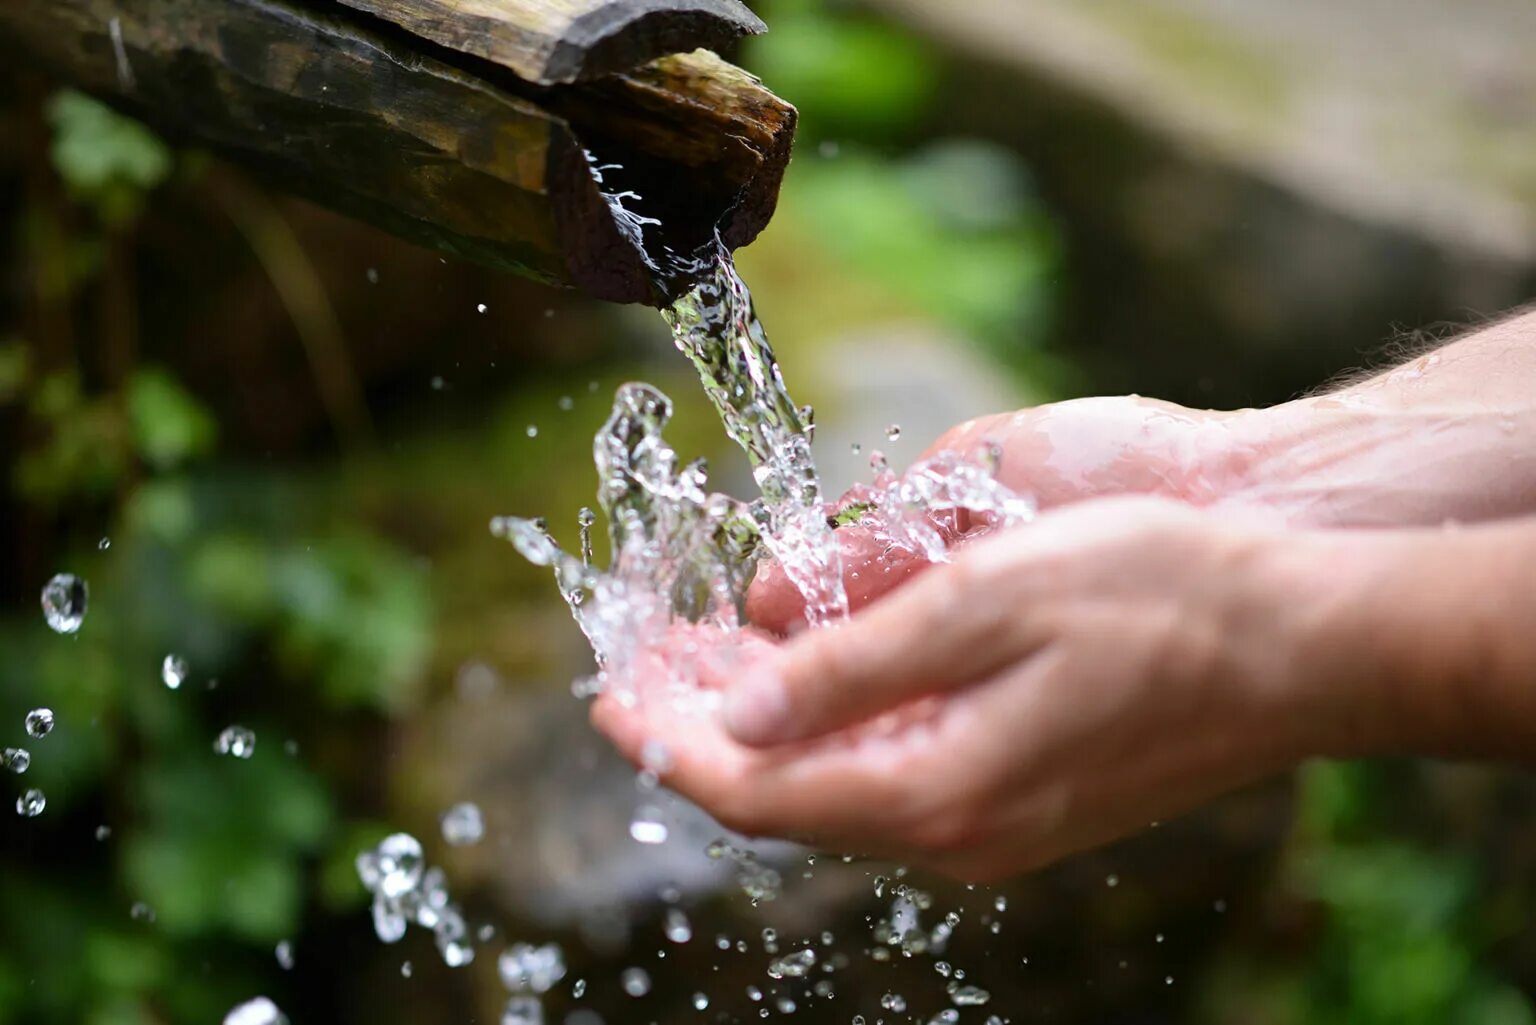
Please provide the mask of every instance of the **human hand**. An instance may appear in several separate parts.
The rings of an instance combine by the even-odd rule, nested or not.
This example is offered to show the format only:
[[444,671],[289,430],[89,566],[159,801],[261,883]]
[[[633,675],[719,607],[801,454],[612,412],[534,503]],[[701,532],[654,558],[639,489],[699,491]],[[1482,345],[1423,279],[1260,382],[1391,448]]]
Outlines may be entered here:
[[1341,569],[1342,536],[1298,532],[1155,499],[1122,498],[1083,503],[979,542],[838,626],[806,633],[725,670],[705,671],[705,685],[725,690],[724,725],[712,717],[680,718],[665,704],[600,699],[593,720],[633,759],[647,740],[660,741],[672,755],[666,783],[739,831],[803,838],[832,849],[894,857],[977,881],[1024,870],[1146,826],[1314,754],[1345,753],[1368,738],[1354,711],[1357,675],[1317,624],[1329,622],[1329,610],[1359,597]]
[[[1036,500],[1042,510],[1095,497],[1135,494],[1161,496],[1203,506],[1236,496],[1244,486],[1246,468],[1253,457],[1252,432],[1238,428],[1253,413],[1198,410],[1135,396],[1078,399],[978,418],[952,428],[925,450],[920,461],[946,452],[968,457],[989,444],[1001,454],[995,478],[1013,490]],[[928,566],[918,553],[893,551],[867,528],[854,525],[837,530],[850,606],[855,611]],[[783,633],[804,624],[804,599],[773,560],[763,560],[748,598],[749,619],[766,630]],[[976,536],[963,516],[958,521],[941,524],[941,534],[953,548]]]

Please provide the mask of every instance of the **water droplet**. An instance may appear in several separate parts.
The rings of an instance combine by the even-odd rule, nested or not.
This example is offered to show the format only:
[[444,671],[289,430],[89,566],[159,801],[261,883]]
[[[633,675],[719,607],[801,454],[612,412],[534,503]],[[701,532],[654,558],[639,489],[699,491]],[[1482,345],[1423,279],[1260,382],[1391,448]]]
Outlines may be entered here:
[[1000,913],[1006,911],[1008,904],[1006,896],[1000,895],[994,899],[994,907],[996,911]]
[[953,973],[952,965],[945,961],[937,961],[934,966],[938,974],[948,979]]
[[510,947],[499,956],[497,964],[498,972],[503,985],[509,992],[541,994],[547,992],[566,975],[566,967],[561,948],[553,943],[536,947],[525,943],[518,943]]
[[423,848],[419,841],[408,833],[396,833],[385,838],[373,853],[377,884],[369,887],[388,899],[396,899],[417,888],[422,879],[424,868]]
[[1217,899],[1213,904],[1214,911],[1219,914],[1224,913],[1227,909],[1227,902],[1223,899]]
[[377,268],[369,267],[364,274],[369,284],[376,285],[379,281],[379,274]]
[[231,725],[222,730],[214,744],[214,749],[218,754],[231,756],[240,759],[248,759],[253,755],[256,742],[256,734],[248,728],[238,725]]
[[99,539],[97,546],[99,551],[105,551],[111,548],[111,541],[109,537],[104,536]]
[[1164,942],[1164,934],[1158,932],[1155,936],[1155,942],[1160,944]]
[[802,949],[770,962],[766,972],[772,979],[801,978],[808,974],[816,963],[816,952],[811,949]]
[[469,802],[462,802],[453,806],[441,817],[441,829],[444,840],[451,846],[466,846],[478,843],[484,836],[484,824],[481,810],[476,804]]
[[537,425],[530,424],[526,428],[525,432],[527,437],[532,438],[537,437],[539,430]]
[[223,1025],[288,1025],[288,1020],[271,1000],[263,996],[255,998],[232,1009],[224,1018]]
[[862,453],[862,444],[855,442],[850,444],[850,453],[856,456]]
[[110,838],[111,834],[111,828],[105,825],[101,825],[96,828],[94,835],[97,842],[103,842]]
[[443,377],[435,375],[431,378],[429,383],[432,390],[436,391],[440,391],[444,390],[446,383]]
[[1170,986],[1174,983],[1174,979],[1172,975],[1165,977],[1165,985],[1170,985]]
[[702,1011],[707,1009],[709,1005],[709,999],[707,995],[701,992],[695,992],[692,997],[692,1004],[695,1010]]
[[882,1008],[899,1014],[905,1012],[907,1005],[904,997],[899,994],[888,991],[882,995],[880,1002]]
[[5,748],[0,754],[0,764],[14,773],[19,775],[25,773],[30,765],[30,754],[26,749],[16,748]]
[[651,990],[651,980],[648,974],[643,968],[632,967],[624,970],[621,976],[622,989],[630,996],[636,998],[645,996]]
[[152,907],[144,902],[140,901],[134,903],[130,909],[130,917],[135,921],[150,923],[155,921],[155,913]]
[[641,844],[654,845],[665,843],[669,834],[668,826],[660,820],[661,811],[653,806],[645,806],[637,810],[634,820],[630,824],[629,831],[632,838]]
[[286,971],[292,969],[295,962],[292,943],[286,939],[277,943],[275,949],[275,956],[280,968]]
[[572,994],[574,998],[581,999],[585,994],[587,986],[585,978],[575,980],[572,989]]
[[478,313],[482,314],[486,313],[488,308],[485,303],[479,303],[476,308]]
[[405,960],[401,963],[400,970],[401,977],[408,979],[412,977],[413,973],[413,963],[409,960]]
[[[824,159],[834,159],[838,157],[840,153],[840,144],[834,140],[823,140],[818,146],[818,155]],[[862,1025],[862,1018],[856,1016],[855,1021],[855,1025]]]
[[957,986],[949,992],[950,999],[956,1006],[978,1006],[986,1004],[991,998],[990,992],[974,985]]
[[673,768],[673,759],[668,747],[662,742],[653,738],[645,741],[641,751],[641,763],[644,769],[658,777],[664,775]]
[[27,713],[25,719],[25,730],[33,738],[44,738],[54,729],[55,717],[51,709],[43,707],[34,709]]
[[1114,874],[1111,874],[1107,876],[1105,881],[1107,886],[1113,888],[1118,886],[1119,882],[1118,876]]
[[80,627],[86,614],[88,603],[88,586],[84,580],[71,574],[61,573],[50,579],[41,592],[41,602],[47,625],[57,633],[74,634]]
[[566,395],[561,395],[557,401],[557,407],[562,411],[571,411],[574,407],[574,400],[572,396]]
[[161,678],[164,685],[170,689],[175,690],[179,688],[186,678],[188,671],[188,666],[186,660],[180,656],[173,653],[165,656],[162,662],[161,671]]
[[893,423],[886,428],[884,433],[886,438],[891,441],[899,440],[901,436],[901,426]]
[[665,934],[671,942],[681,944],[689,942],[693,934],[691,925],[687,917],[680,909],[674,908],[668,910],[665,922]]
[[500,1025],[543,1025],[544,1016],[542,1003],[536,996],[512,996],[505,1006],[500,1021]]

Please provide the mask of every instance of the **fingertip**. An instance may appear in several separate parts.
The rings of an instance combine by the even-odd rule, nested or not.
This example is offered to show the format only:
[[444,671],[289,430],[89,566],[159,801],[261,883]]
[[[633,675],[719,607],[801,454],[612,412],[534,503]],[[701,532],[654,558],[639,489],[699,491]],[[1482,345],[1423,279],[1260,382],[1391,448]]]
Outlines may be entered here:
[[788,690],[778,673],[766,667],[758,667],[727,689],[723,712],[723,720],[728,733],[739,743],[754,747],[767,746],[787,740],[792,721],[792,713]]
[[624,757],[632,762],[638,761],[643,743],[643,730],[639,715],[635,710],[626,707],[615,697],[606,694],[598,697],[592,704],[589,715],[592,725],[609,740]]

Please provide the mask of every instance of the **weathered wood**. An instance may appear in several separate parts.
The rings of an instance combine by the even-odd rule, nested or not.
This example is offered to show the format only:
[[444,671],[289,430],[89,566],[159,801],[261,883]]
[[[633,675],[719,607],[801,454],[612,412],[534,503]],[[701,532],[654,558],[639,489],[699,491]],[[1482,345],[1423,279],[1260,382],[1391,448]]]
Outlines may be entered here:
[[716,50],[746,35],[765,32],[765,24],[738,0],[341,0],[345,5],[362,10],[455,51],[484,58],[508,68],[527,81],[547,85],[584,81],[631,69],[660,56],[703,48]]
[[747,75],[709,53],[678,55],[594,84],[515,93],[517,79],[481,61],[448,64],[437,47],[274,0],[53,0],[37,4],[0,4],[0,46],[17,45],[75,85],[116,102],[175,137],[224,152],[290,189],[422,243],[554,283],[571,283],[607,300],[657,303],[651,272],[605,199],[587,157],[626,163],[624,185],[670,215],[662,239],[689,246],[717,229],[733,247],[752,240],[772,213],[794,126],[794,111]]

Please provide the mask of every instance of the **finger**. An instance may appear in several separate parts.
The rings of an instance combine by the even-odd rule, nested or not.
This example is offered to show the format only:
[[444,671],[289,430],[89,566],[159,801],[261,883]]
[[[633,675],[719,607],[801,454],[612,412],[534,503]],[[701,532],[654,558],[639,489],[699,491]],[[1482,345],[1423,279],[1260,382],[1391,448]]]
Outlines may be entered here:
[[1009,628],[1015,612],[1003,597],[975,584],[975,561],[933,568],[905,587],[891,593],[842,626],[803,634],[785,644],[777,653],[749,667],[742,679],[726,690],[725,721],[734,738],[751,746],[768,746],[816,737],[874,716],[926,694],[948,690],[989,674],[1019,655],[1024,634]]
[[[906,581],[931,564],[917,553],[892,546],[865,527],[849,526],[838,529],[835,534],[841,555],[843,579],[850,611],[857,611]],[[802,629],[806,622],[804,597],[776,560],[763,560],[747,596],[748,619],[754,625],[784,636]]]

